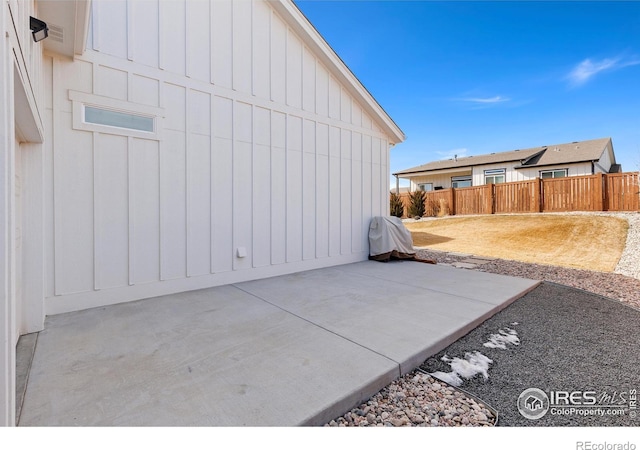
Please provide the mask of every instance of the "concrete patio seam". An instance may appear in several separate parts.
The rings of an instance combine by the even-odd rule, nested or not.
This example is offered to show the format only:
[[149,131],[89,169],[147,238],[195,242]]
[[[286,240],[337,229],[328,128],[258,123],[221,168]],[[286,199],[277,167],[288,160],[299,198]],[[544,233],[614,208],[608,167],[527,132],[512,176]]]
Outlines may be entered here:
[[[391,283],[398,285],[411,287],[420,289],[428,291],[435,293],[449,295],[455,295],[455,296],[463,299],[481,303],[492,306],[495,306],[495,304],[483,300],[479,298],[470,297],[463,294],[457,293],[453,294],[446,291],[423,286],[416,284],[401,282],[377,276],[369,275],[359,272],[353,272],[356,274],[363,277],[375,279],[380,279],[386,282]],[[480,273],[486,273],[485,271]],[[534,288],[538,286],[536,285]]]
[[359,347],[384,358],[396,364],[398,369],[398,376],[402,376],[402,364],[386,355],[363,345],[360,343],[353,340],[310,320],[271,302],[268,300],[261,297],[234,284],[232,284],[233,287],[282,311],[306,322],[312,325],[358,346]]

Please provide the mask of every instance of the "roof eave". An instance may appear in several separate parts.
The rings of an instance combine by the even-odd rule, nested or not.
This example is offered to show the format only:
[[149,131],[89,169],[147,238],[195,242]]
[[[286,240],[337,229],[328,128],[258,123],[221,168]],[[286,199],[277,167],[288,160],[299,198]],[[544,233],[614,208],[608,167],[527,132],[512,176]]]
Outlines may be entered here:
[[405,141],[405,134],[392,119],[324,39],[317,30],[291,0],[268,0],[272,6],[299,35],[307,46],[314,51],[330,72],[361,104],[366,112],[374,117],[374,121],[378,124],[389,137],[391,145]]
[[514,169],[527,169],[539,167],[545,167],[565,165],[579,164],[582,163],[598,161],[598,159],[585,159],[583,160],[579,160],[567,162],[550,163],[542,164],[531,165],[519,166],[514,167]]
[[38,0],[37,5],[39,18],[44,21],[52,28],[57,27],[59,34],[55,40],[52,36],[43,42],[43,48],[45,52],[72,58],[77,55],[82,55],[86,49],[86,43],[88,35],[91,6],[92,0]]
[[457,165],[441,167],[430,169],[414,170],[398,172],[391,174],[395,176],[409,175],[426,174],[437,171],[444,170],[458,169],[463,170],[469,168],[485,165],[505,163],[516,161],[523,161],[519,158],[517,159],[508,159],[499,161],[487,162],[482,162],[473,164]]

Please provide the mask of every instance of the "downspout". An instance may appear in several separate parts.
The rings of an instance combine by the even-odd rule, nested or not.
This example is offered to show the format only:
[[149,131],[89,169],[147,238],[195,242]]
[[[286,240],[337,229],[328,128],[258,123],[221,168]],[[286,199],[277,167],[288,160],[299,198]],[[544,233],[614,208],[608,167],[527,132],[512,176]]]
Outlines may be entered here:
[[396,179],[396,194],[399,194],[399,176],[396,174],[394,175]]
[[591,165],[592,173],[590,174],[594,175],[595,173],[595,162],[593,161],[591,161]]

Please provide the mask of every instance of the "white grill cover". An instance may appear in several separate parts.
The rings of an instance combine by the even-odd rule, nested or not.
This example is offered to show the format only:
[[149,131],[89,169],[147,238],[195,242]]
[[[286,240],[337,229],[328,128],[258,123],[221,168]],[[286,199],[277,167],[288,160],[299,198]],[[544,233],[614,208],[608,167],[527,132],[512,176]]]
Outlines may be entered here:
[[413,247],[413,243],[411,234],[398,217],[393,216],[387,217],[378,216],[372,218],[369,231],[370,255],[370,259],[385,261],[392,258],[407,259],[412,259],[416,256]]

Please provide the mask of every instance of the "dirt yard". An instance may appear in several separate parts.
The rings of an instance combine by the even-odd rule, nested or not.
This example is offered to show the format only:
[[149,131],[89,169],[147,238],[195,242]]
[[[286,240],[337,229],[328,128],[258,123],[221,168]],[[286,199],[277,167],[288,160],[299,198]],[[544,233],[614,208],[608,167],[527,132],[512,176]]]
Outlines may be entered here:
[[502,215],[449,217],[433,219],[423,219],[418,222],[405,222],[406,227],[412,232],[414,246],[446,251],[468,253],[479,256],[483,256],[534,263],[607,272],[613,272],[625,246],[628,224],[624,219],[614,217],[582,215],[534,214],[532,215]]

